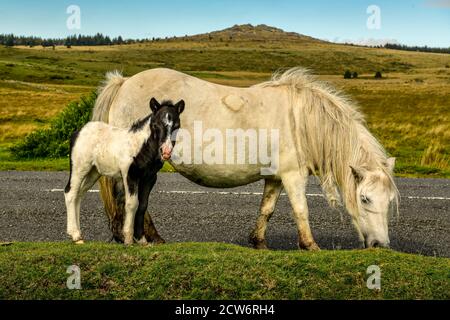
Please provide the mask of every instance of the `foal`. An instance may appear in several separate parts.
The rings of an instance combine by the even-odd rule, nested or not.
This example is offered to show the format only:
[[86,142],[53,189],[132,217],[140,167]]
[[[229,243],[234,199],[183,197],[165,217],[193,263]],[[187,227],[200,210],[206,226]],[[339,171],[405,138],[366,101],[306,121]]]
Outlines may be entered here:
[[102,122],[91,122],[87,124],[79,131],[74,133],[71,140],[70,155],[70,174],[69,181],[65,189],[65,199],[67,210],[67,232],[72,238],[75,243],[83,243],[80,227],[80,204],[82,196],[90,189],[101,176],[105,176],[122,179],[125,190],[125,207],[126,215],[123,229],[124,243],[128,245],[133,243],[133,235],[141,243],[146,243],[144,232],[144,216],[148,203],[148,196],[156,181],[156,174],[162,168],[164,160],[169,160],[174,146],[172,142],[172,133],[180,127],[179,115],[184,111],[184,100],[179,101],[175,106],[169,101],[165,101],[160,104],[153,97],[150,102],[150,107],[152,114],[136,122],[128,130],[112,126]]

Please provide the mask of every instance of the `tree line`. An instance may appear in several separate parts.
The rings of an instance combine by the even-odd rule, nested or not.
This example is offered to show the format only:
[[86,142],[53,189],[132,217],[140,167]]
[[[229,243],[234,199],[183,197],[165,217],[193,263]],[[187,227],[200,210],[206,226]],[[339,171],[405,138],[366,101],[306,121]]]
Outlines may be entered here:
[[431,47],[425,46],[410,46],[398,44],[390,44],[388,43],[384,45],[385,48],[390,49],[400,50],[411,51],[425,52],[440,53],[450,53],[450,47],[446,48]]
[[[148,41],[151,39],[134,40],[136,39],[124,39],[120,36],[113,38],[104,35],[100,33],[98,33],[93,36],[85,35],[72,35],[65,38],[45,38],[30,36],[17,36],[13,34],[0,34],[0,44],[7,46],[30,46],[28,47],[39,46],[47,47],[56,46],[65,46],[69,47],[74,46],[89,46],[112,45],[116,45],[138,43]],[[156,40],[154,37],[152,40]]]

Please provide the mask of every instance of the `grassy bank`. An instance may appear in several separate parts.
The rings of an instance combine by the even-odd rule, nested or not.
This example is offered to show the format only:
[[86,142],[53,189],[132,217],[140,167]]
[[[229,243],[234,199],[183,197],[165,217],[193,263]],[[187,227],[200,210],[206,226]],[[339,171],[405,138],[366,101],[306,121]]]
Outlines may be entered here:
[[10,144],[0,144],[0,170],[3,171],[17,170],[18,171],[60,171],[69,170],[69,158],[50,159],[52,158],[44,159],[32,159],[28,160],[18,159],[14,158],[9,150]]
[[[226,244],[194,243],[172,244],[149,247],[134,246],[127,248],[121,245],[94,243],[78,246],[67,243],[16,243],[0,247],[0,299],[219,299],[450,299],[450,260],[445,258],[434,258],[400,253],[388,250],[365,250],[308,252],[286,251],[260,251]],[[366,288],[366,270],[369,265],[378,265],[381,269],[381,291]],[[67,276],[66,270],[69,265],[78,265],[81,271],[81,290],[68,290],[66,286]]]

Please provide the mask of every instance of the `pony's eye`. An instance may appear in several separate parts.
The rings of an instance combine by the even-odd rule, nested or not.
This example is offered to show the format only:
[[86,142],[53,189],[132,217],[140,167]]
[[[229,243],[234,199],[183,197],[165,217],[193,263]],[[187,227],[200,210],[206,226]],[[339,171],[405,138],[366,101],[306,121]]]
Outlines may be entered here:
[[361,200],[364,204],[368,204],[371,203],[371,200],[364,195],[361,195]]

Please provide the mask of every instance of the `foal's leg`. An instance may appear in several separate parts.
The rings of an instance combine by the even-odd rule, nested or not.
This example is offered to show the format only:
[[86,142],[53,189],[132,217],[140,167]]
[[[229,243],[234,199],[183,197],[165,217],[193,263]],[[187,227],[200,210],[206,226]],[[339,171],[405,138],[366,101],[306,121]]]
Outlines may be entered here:
[[142,244],[146,244],[147,242],[144,232],[144,221],[145,215],[148,205],[148,201],[149,195],[157,179],[157,175],[156,174],[152,176],[146,175],[140,179],[139,183],[138,192],[138,199],[139,205],[136,213],[134,225],[134,236],[137,241]]
[[301,249],[314,250],[319,250],[318,246],[314,240],[311,231],[309,223],[308,208],[306,196],[306,187],[308,175],[308,170],[303,170],[305,172],[289,172],[282,175],[282,183],[288,195],[293,211],[293,216],[298,228],[299,246]]
[[[80,231],[80,214],[81,202],[84,196],[87,192],[95,183],[99,179],[100,175],[94,166],[92,167],[88,174],[81,180],[81,182],[78,193],[74,200],[75,204],[75,212],[76,214],[74,220],[76,224],[76,229]],[[84,243],[80,234],[79,239],[74,241],[78,244]]]
[[67,211],[67,233],[71,236],[73,241],[77,243],[83,243],[81,234],[80,225],[80,203],[82,195],[81,187],[86,174],[90,170],[73,170],[71,174],[71,178],[68,186],[65,193],[65,200]]
[[127,174],[122,174],[123,178],[123,181],[125,189],[125,217],[123,229],[124,241],[124,245],[129,245],[133,244],[134,224],[135,215],[137,210],[139,201],[138,200],[138,182],[132,181],[133,185],[129,184],[127,180]]
[[250,241],[256,249],[267,249],[265,235],[267,224],[273,213],[278,199],[282,189],[282,185],[281,181],[266,179],[265,184],[263,196],[260,206],[260,214],[256,223],[255,229],[250,235]]

